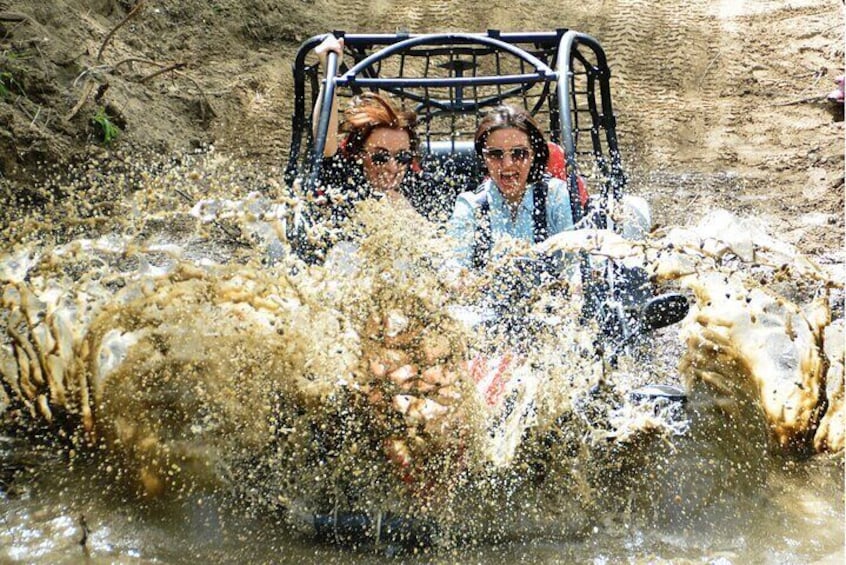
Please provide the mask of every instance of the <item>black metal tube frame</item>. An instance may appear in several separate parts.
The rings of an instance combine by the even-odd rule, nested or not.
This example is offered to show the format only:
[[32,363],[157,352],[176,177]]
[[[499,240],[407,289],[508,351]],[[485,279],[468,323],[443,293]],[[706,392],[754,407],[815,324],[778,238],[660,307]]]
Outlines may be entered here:
[[[317,35],[303,43],[294,61],[295,110],[292,119],[292,139],[285,177],[290,184],[297,175],[303,134],[307,135],[311,151],[306,189],[313,189],[321,166],[332,99],[337,86],[349,87],[358,93],[363,89],[382,89],[431,106],[445,112],[468,112],[526,92],[533,84],[557,82],[558,108],[550,108],[550,128],[560,126],[561,138],[567,156],[568,186],[575,222],[582,218],[584,211],[580,204],[577,179],[578,171],[574,116],[573,67],[575,60],[585,68],[588,75],[587,98],[592,119],[591,140],[594,157],[605,178],[601,184],[599,197],[602,227],[614,228],[610,213],[621,197],[625,182],[616,135],[609,80],[610,72],[604,52],[596,39],[588,35],[570,30],[558,30],[554,32],[526,33],[502,33],[490,30],[487,34],[354,34],[334,33],[344,37],[346,49],[352,54],[356,64],[340,76],[335,76],[337,68],[333,53],[328,57],[316,138],[311,141],[311,115],[306,111],[305,78],[314,69],[305,65],[306,55],[326,37]],[[399,53],[418,56],[430,56],[432,52],[451,49],[467,53],[507,52],[534,68],[534,72],[520,74],[443,78],[381,78],[372,70],[382,61]],[[499,86],[518,85],[498,95],[479,100],[444,103],[403,91],[404,87],[473,87],[490,85]],[[555,70],[535,56],[514,43],[533,44],[537,50],[556,42],[558,46]],[[589,49],[597,61],[593,65],[581,52],[583,48]],[[600,130],[604,130],[610,171],[600,137]],[[378,45],[386,46],[368,56],[368,50]],[[595,90],[598,83],[600,100],[598,109]]]

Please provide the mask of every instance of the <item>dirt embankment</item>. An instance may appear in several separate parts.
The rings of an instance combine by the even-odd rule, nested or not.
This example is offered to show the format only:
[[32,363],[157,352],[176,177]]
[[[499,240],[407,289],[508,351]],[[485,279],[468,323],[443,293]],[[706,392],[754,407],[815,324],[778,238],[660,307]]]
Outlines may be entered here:
[[621,140],[634,189],[650,197],[660,223],[685,223],[713,205],[762,216],[806,251],[843,254],[843,121],[824,97],[843,68],[843,3],[830,0],[798,0],[783,6],[761,0],[700,3],[689,0],[661,0],[645,4],[602,0],[521,2],[490,0],[480,12],[478,2],[429,1],[219,0],[0,0],[0,195],[19,211],[51,197],[51,192],[34,188],[44,178],[64,171],[67,162],[88,163],[93,155],[98,163],[152,160],[209,144],[226,153],[269,169],[284,162],[288,146],[292,83],[289,66],[302,39],[333,29],[356,31],[539,30],[570,26],[598,37],[610,57]]

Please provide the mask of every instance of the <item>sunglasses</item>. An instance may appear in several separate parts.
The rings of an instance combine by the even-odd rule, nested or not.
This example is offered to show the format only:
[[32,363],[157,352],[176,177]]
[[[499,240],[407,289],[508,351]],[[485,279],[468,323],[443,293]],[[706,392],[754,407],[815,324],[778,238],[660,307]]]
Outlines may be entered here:
[[526,147],[514,147],[509,150],[506,150],[498,148],[487,148],[483,149],[483,153],[486,158],[495,161],[504,161],[506,154],[510,154],[511,160],[515,162],[519,162],[526,161],[531,156],[531,150]]
[[367,152],[372,162],[375,166],[384,166],[392,159],[399,165],[408,165],[414,160],[414,154],[409,150],[401,150],[393,154],[383,148],[374,152]]

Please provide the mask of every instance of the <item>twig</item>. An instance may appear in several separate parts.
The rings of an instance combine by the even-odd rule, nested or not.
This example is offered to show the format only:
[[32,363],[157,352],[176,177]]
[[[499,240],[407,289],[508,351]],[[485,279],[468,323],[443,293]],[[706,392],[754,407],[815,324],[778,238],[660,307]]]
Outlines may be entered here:
[[173,71],[185,67],[187,63],[179,62],[160,69],[139,79],[138,83],[143,83],[155,77],[165,73],[169,71]]
[[29,16],[25,14],[16,12],[3,11],[5,12],[0,12],[0,21],[21,22],[30,20]]
[[[209,111],[211,112],[212,116],[216,117],[216,114],[210,102],[203,89],[195,79],[188,75],[184,73],[178,71],[174,71],[175,75],[186,79],[193,83],[199,92],[205,102],[205,106],[208,107]],[[201,118],[205,120],[205,107],[201,105]]]
[[252,245],[242,240],[240,233],[233,231],[227,226],[217,220],[213,220],[212,223],[226,234],[231,239],[232,243],[238,246],[248,248],[252,248]]
[[18,96],[15,101],[15,105],[22,111],[26,114],[28,118],[33,119],[33,115],[21,104],[21,100],[26,98],[27,97]]
[[89,96],[93,90],[95,86],[95,82],[87,82],[84,88],[83,93],[79,100],[72,110],[63,118],[67,121],[70,121],[80,110],[87,100]]
[[97,53],[96,61],[99,62],[102,60],[102,55],[104,50],[115,33],[138,13],[140,9],[143,5],[145,0],[139,0],[136,4],[123,20],[118,23],[107,35],[103,41]]
[[177,188],[173,190],[175,191],[174,192],[185,200],[190,204],[193,204],[194,202],[190,195],[189,195],[182,190]]
[[69,59],[65,60],[56,60],[50,59],[51,62],[58,66],[65,67],[73,63],[82,56],[86,54],[85,49],[78,54]]
[[698,82],[698,86],[701,87],[707,75],[711,68],[721,55],[721,51],[718,51],[710,61],[700,77]]
[[[105,73],[110,73],[125,64],[136,62],[147,64],[160,67],[165,67],[169,65],[169,63],[162,63],[149,59],[137,57],[128,57],[112,65],[101,65],[93,67],[89,67],[82,71],[74,80],[73,85],[74,86],[82,79],[88,75],[98,71],[101,71]],[[178,63],[183,65],[185,63]]]
[[813,90],[822,78],[826,73],[826,69],[818,69],[812,74],[815,78],[814,82],[803,89],[799,94],[804,94],[809,91]]
[[49,129],[53,116],[52,111],[53,113],[52,109],[48,108],[47,107],[46,114],[46,115],[43,120],[43,128],[45,129]]
[[778,107],[796,105],[804,103],[815,102],[820,102],[826,99],[826,95],[815,95],[817,96],[808,97],[790,101],[776,104],[772,106]]
[[[106,47],[116,32],[139,12],[145,0],[139,0],[125,18],[109,31],[101,44],[97,54],[96,60],[99,64],[102,60],[102,55]],[[93,82],[88,82],[84,88],[83,93],[77,103],[65,118],[66,121],[70,121],[78,113],[89,97],[94,87]],[[85,70],[75,79],[74,84],[95,69],[107,69],[115,67],[104,66]]]
[[694,205],[699,198],[701,192],[695,194],[693,198],[683,207],[682,212],[686,212]]
[[115,70],[119,67],[125,64],[136,62],[143,63],[151,65],[160,67],[164,67],[169,65],[169,63],[162,63],[154,60],[138,57],[128,57],[116,63],[111,66],[111,70]]
[[[41,51],[40,44],[47,42],[49,40],[37,38],[30,38],[26,40],[26,44],[35,49],[35,50],[42,59],[46,59],[45,54]],[[26,58],[30,58],[27,54]]]
[[89,67],[82,71],[75,79],[71,85],[75,87],[79,81],[85,77],[89,74],[96,71],[106,71],[112,68],[108,65],[101,65],[94,67]]
[[39,116],[41,110],[41,106],[38,106],[37,110],[30,124],[30,128],[36,127],[35,126],[35,124]]

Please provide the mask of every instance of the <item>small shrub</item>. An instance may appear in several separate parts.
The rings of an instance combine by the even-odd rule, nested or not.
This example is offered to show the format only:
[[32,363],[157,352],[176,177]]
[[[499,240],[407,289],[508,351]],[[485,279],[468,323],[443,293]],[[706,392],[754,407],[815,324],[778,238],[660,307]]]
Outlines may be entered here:
[[11,73],[7,71],[2,71],[0,74],[0,98],[6,98],[10,94],[14,79]]
[[25,73],[25,69],[22,63],[25,58],[19,54],[5,50],[0,55],[0,98],[6,98],[14,92],[25,96],[24,89],[20,82],[15,76],[20,77]]
[[19,81],[14,76],[10,71],[0,71],[0,99],[4,99],[6,98],[14,93],[26,97],[23,87]]
[[105,108],[105,107],[100,106],[91,120],[98,129],[104,144],[109,145],[113,140],[117,138],[120,132],[120,128],[113,123]]

